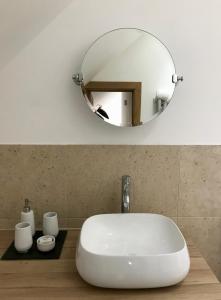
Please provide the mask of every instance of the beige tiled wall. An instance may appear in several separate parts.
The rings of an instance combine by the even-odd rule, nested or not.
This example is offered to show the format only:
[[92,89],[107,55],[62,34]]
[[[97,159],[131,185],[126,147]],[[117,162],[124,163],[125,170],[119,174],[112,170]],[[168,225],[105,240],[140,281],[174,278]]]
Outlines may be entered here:
[[66,146],[62,145],[44,146],[37,145],[29,146],[14,146],[0,145],[0,228],[13,228],[14,224],[18,222],[24,199],[29,198],[35,211],[38,226],[40,227],[43,211],[58,211],[60,223],[62,227],[79,227],[85,218],[93,214],[119,212],[121,203],[121,176],[127,174],[132,177],[133,189],[131,207],[131,212],[151,212],[160,213],[172,217],[186,233],[190,235],[217,275],[221,280],[221,146],[84,146]]
[[182,146],[180,149],[180,172],[178,206],[178,224],[185,232],[189,234],[221,281],[221,146]]

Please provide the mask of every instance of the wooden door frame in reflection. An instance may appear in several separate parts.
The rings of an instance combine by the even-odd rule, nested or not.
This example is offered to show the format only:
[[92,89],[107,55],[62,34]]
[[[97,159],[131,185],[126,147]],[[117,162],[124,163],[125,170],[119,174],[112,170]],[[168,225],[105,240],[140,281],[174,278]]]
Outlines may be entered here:
[[140,119],[141,117],[141,96],[142,82],[115,82],[95,81],[91,81],[84,86],[82,86],[82,90],[84,94],[86,94],[89,101],[93,104],[93,99],[91,93],[94,92],[132,92],[132,125],[134,126],[141,125],[142,123]]

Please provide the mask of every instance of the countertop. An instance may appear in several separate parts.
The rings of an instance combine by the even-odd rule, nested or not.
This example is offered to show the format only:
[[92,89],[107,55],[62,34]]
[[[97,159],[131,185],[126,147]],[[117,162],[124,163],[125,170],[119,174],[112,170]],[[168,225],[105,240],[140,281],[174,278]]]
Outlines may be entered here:
[[[60,259],[56,260],[3,261],[0,260],[0,299],[4,300],[11,299],[30,299],[28,300],[37,299],[62,299],[60,300],[69,299],[78,300],[82,299],[111,300],[123,300],[127,299],[146,300],[171,300],[175,299],[182,300],[221,300],[221,285],[200,253],[189,239],[187,240],[191,258],[191,268],[190,272],[186,278],[181,284],[171,287],[157,289],[129,290],[119,290],[105,289],[93,287],[84,282],[79,276],[76,270],[75,263],[75,250],[77,238],[79,234],[79,229],[69,230]],[[13,239],[14,232],[10,231],[0,230],[0,254],[1,256]]]

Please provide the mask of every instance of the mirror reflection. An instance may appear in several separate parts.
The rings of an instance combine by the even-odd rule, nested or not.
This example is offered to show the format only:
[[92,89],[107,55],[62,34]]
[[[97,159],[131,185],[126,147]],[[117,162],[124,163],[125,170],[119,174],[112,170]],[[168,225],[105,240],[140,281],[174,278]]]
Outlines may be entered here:
[[[176,84],[179,79],[176,75],[174,62],[167,48],[153,35],[142,30],[129,28],[114,30],[103,35],[94,42],[87,52],[84,58],[81,69],[81,73],[77,75],[78,83],[81,87],[84,96],[90,108],[98,117],[104,121],[117,126],[129,127],[141,125],[158,116],[168,105],[172,97]],[[82,76],[81,80],[78,79]]]

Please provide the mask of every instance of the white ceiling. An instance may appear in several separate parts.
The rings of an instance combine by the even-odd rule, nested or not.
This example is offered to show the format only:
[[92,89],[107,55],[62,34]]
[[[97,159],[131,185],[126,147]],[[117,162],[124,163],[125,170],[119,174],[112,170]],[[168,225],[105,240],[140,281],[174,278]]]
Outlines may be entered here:
[[0,69],[6,65],[18,52],[22,49],[41,31],[59,14],[64,8],[70,4],[73,0],[0,0]]

